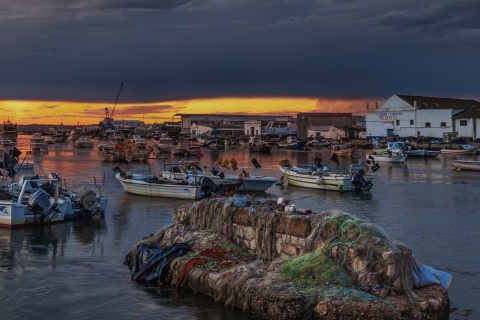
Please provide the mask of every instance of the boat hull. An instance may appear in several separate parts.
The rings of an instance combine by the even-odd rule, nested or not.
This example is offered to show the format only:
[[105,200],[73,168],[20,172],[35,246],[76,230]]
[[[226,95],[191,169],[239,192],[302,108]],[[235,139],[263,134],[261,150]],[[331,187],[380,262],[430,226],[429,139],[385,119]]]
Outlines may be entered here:
[[439,151],[443,154],[458,154],[469,155],[473,155],[477,154],[477,150],[475,149],[442,149]]
[[283,175],[287,180],[289,185],[311,189],[326,190],[342,192],[351,191],[353,187],[351,181],[350,175],[332,174],[326,175],[319,175],[296,172],[292,170],[285,168],[281,168],[280,170],[283,174]]
[[409,155],[404,154],[396,155],[390,155],[392,156],[381,154],[377,154],[373,153],[375,154],[367,155],[367,159],[368,161],[369,157],[373,157],[376,162],[396,163],[404,163],[406,160],[408,156]]
[[146,180],[123,178],[117,173],[117,178],[126,192],[141,195],[147,196],[168,198],[185,199],[196,200],[202,198],[201,187],[197,185],[169,184],[156,183],[146,182]]
[[458,160],[454,160],[450,161],[452,168],[452,169],[461,170],[467,170],[476,171],[480,171],[480,161],[476,161]]
[[242,185],[238,188],[238,191],[255,192],[264,192],[277,182],[277,179],[272,177],[249,177],[251,178],[246,178],[241,181],[243,181]]

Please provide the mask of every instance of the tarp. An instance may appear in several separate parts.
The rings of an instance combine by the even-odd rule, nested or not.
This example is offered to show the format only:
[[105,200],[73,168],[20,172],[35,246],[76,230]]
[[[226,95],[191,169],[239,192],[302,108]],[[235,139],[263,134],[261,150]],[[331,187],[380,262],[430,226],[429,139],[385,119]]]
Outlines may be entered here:
[[139,282],[143,281],[150,282],[154,281],[158,283],[162,283],[162,279],[166,275],[161,273],[168,268],[168,264],[174,259],[184,255],[189,252],[190,246],[185,243],[179,243],[163,248],[159,244],[153,243],[141,243],[131,252],[125,257],[125,264],[130,265],[131,267],[131,279]]
[[425,265],[420,262],[416,258],[412,257],[413,265],[412,273],[415,283],[415,287],[421,287],[433,284],[439,284],[446,289],[449,287],[452,279],[452,277],[449,273],[432,268]]

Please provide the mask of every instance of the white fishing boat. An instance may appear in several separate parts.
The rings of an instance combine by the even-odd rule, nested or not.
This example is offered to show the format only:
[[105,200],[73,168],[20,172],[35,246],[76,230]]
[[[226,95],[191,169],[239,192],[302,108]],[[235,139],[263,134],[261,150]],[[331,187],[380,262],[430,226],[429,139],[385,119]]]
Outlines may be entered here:
[[451,167],[452,169],[459,170],[463,170],[480,171],[480,161],[457,160],[456,160],[452,160],[450,161]]
[[33,133],[33,134],[30,140],[30,149],[33,150],[39,150],[46,149],[48,148],[48,144],[45,141],[44,137],[42,137],[41,133],[36,132],[38,133]]
[[195,176],[186,178],[180,175],[176,177],[167,177],[162,174],[156,175],[135,174],[130,172],[124,172],[117,165],[114,169],[117,178],[126,192],[140,195],[167,198],[196,200],[214,194],[223,194],[229,188],[235,187],[235,191],[239,185],[236,183],[216,184],[209,178],[204,176],[200,177]]
[[306,188],[324,190],[343,192],[350,192],[354,190],[360,191],[369,191],[372,187],[372,183],[371,179],[366,179],[364,176],[366,170],[362,169],[358,171],[349,170],[349,172],[341,171],[333,171],[326,167],[321,167],[319,163],[310,168],[303,168],[293,167],[288,160],[283,160],[279,162],[280,170],[289,185]]
[[81,148],[93,148],[94,144],[93,140],[92,142],[89,136],[80,136],[75,142],[75,146],[80,149]]
[[[67,194],[60,191],[60,180],[53,174],[47,179],[40,179],[37,177],[27,179],[23,179],[18,183],[12,183],[9,187],[8,192],[10,199],[6,200],[0,200],[0,227],[7,228],[19,228],[36,224],[52,224],[61,223],[67,220],[87,214],[91,216],[101,215],[105,212],[108,199],[105,197],[97,197],[94,190],[84,188],[76,193],[70,192]],[[62,190],[64,192],[68,190]]]

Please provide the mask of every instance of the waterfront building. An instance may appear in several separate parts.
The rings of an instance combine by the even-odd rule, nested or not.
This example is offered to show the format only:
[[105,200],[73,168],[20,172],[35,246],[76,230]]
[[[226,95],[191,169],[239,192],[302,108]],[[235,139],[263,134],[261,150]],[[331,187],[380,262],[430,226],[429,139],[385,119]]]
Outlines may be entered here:
[[453,117],[453,126],[456,133],[459,137],[471,137],[473,141],[480,139],[480,107],[474,107],[474,108],[458,114]]
[[299,139],[306,139],[311,137],[315,138],[321,136],[325,137],[325,135],[338,137],[339,138],[358,138],[361,131],[365,131],[363,127],[358,126],[356,120],[354,120],[360,116],[353,116],[352,113],[298,113],[297,118],[297,135]]
[[[394,94],[378,107],[370,109],[367,103],[366,125],[368,138],[379,138],[396,134],[402,138],[409,137],[431,137],[437,139],[442,139],[444,132],[455,132],[460,130],[465,133],[473,134],[474,123],[472,123],[472,118],[463,118],[461,114],[473,108],[480,109],[480,102],[475,100],[450,98],[404,95],[400,95]],[[454,119],[458,119],[458,126],[455,122]]]

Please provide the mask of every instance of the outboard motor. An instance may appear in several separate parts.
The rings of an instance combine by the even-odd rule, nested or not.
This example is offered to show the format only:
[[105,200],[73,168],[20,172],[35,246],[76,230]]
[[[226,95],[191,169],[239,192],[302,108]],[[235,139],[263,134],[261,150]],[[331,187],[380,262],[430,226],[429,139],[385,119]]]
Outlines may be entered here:
[[364,174],[364,170],[362,169],[352,175],[351,181],[352,183],[355,187],[355,191],[359,191],[363,190],[367,191],[371,189],[373,186],[372,182],[365,179],[363,175]]
[[50,204],[50,197],[48,193],[41,189],[36,190],[29,198],[28,202],[31,208],[31,212],[35,215],[35,223],[41,223],[45,221],[50,221],[59,215],[57,209],[58,203]]
[[205,196],[209,196],[213,193],[218,194],[222,191],[223,187],[220,185],[215,184],[211,178],[204,176],[202,177],[201,177],[199,182],[201,187],[201,189],[205,194]]

